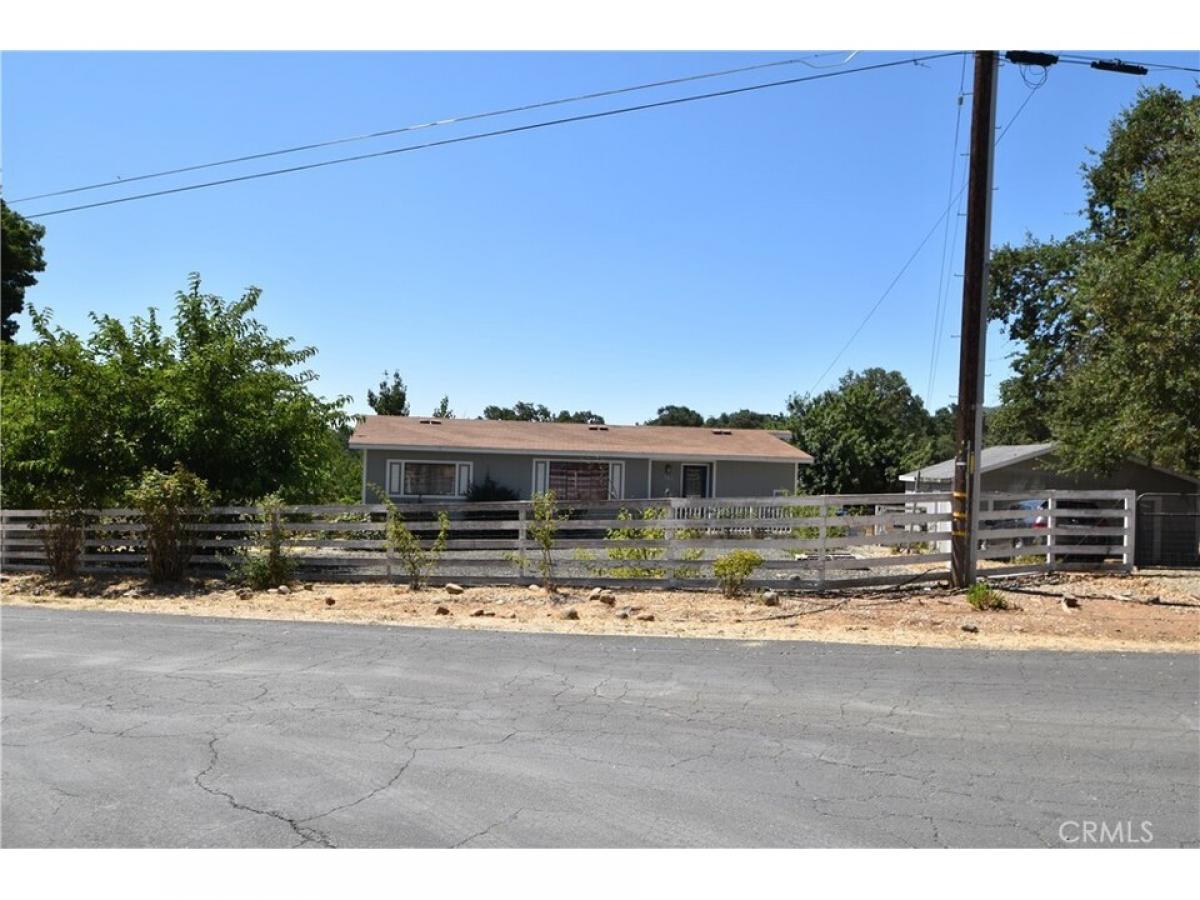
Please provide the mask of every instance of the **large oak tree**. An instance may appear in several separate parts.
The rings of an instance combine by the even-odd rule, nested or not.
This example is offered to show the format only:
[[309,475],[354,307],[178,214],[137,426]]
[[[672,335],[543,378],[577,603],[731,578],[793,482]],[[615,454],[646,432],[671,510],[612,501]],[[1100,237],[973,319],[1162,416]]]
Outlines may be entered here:
[[991,313],[1023,347],[1013,363],[1017,375],[1001,384],[1002,407],[993,418],[993,440],[1006,442],[1058,439],[1063,467],[1069,470],[1105,470],[1129,454],[1168,467],[1200,475],[1200,98],[1163,87],[1140,91],[1138,100],[1112,123],[1107,146],[1084,167],[1087,226],[1061,240],[1028,238],[1024,245],[998,247],[992,258]]

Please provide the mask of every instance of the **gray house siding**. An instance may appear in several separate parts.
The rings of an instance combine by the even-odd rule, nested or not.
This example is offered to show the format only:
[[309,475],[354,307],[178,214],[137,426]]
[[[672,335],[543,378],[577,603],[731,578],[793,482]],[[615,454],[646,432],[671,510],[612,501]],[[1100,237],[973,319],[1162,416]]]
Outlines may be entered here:
[[[534,459],[561,458],[551,454],[537,455],[433,451],[418,451],[374,449],[362,451],[366,454],[366,483],[363,502],[373,503],[378,501],[370,486],[385,488],[388,460],[446,461],[472,464],[472,481],[478,485],[489,477],[499,485],[515,491],[521,500],[531,499]],[[646,497],[646,485],[647,459],[627,458],[622,460],[603,460],[624,462],[624,499],[642,499]]]
[[[446,461],[472,464],[472,479],[477,485],[489,477],[498,484],[515,491],[523,501],[531,498],[534,459],[559,458],[551,454],[516,454],[371,449],[362,451],[366,459],[363,503],[379,502],[371,486],[386,489],[388,460]],[[715,497],[744,497],[771,496],[778,490],[792,490],[795,485],[796,465],[792,463],[729,461],[716,461]],[[649,479],[650,497],[682,496],[682,466],[695,461],[668,461],[629,457],[621,460],[624,464],[624,499],[646,499]],[[714,484],[713,465],[710,461],[708,485],[711,494]]]
[[1046,457],[1017,464],[982,475],[982,490],[1011,492],[1029,490],[1121,490],[1132,489],[1138,492],[1195,492],[1195,483],[1132,461],[1126,461],[1106,475],[1076,474],[1062,474],[1052,471],[1048,466]]
[[[1134,490],[1138,492],[1194,493],[1197,487],[1195,482],[1131,461],[1126,461],[1105,475],[1059,473],[1053,470],[1051,457],[1045,456],[982,473],[981,489],[986,492],[1011,492],[1053,490]],[[949,481],[922,481],[921,490],[948,490]],[[905,489],[910,492],[916,490],[916,482],[906,482]]]
[[791,491],[795,488],[796,476],[796,465],[792,463],[776,463],[733,461],[719,461],[717,465],[716,488],[715,497],[768,497],[781,490]]

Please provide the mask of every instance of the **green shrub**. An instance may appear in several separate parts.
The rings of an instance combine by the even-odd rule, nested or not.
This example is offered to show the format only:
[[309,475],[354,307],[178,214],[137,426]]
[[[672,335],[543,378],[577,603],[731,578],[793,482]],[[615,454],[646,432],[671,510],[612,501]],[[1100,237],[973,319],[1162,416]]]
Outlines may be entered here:
[[423,587],[429,574],[446,548],[450,523],[448,515],[443,511],[437,512],[438,534],[428,547],[422,546],[421,540],[408,529],[403,516],[395,505],[380,488],[371,486],[387,510],[387,517],[385,529],[385,540],[389,549],[399,557],[401,564],[406,571],[411,589],[418,590]]
[[494,481],[491,477],[487,476],[483,481],[471,485],[465,498],[469,502],[507,502],[519,500],[519,495],[513,490]]
[[[666,535],[666,527],[618,527],[608,530],[605,539],[623,542],[607,550],[608,559],[635,563],[665,560],[666,548],[640,546],[630,543],[636,541],[663,541]],[[597,574],[607,574],[617,577],[646,578],[661,578],[667,574],[667,569],[661,566],[630,565],[611,568],[607,570],[597,570]],[[667,518],[670,512],[667,507],[647,507],[642,510],[640,517],[643,521],[651,521]],[[704,550],[697,548],[686,548],[679,555],[682,561],[696,561],[702,559]],[[695,528],[676,529],[675,537],[682,540],[700,538],[701,532]],[[672,570],[673,577],[694,577],[700,573],[697,567],[680,567]],[[623,507],[616,515],[620,521],[634,521],[638,516]]]
[[295,563],[284,551],[284,539],[280,519],[280,510],[285,505],[279,494],[270,494],[259,501],[262,511],[262,520],[266,527],[259,546],[241,554],[236,567],[236,579],[248,586],[258,590],[277,587],[291,582],[295,572]]
[[70,579],[76,577],[83,546],[83,529],[86,518],[82,508],[82,502],[78,497],[68,496],[42,501],[47,511],[40,534],[44,555],[52,577],[60,579]]
[[196,546],[197,532],[189,526],[203,520],[210,505],[210,494],[205,480],[177,463],[169,475],[153,468],[144,472],[138,486],[129,491],[130,504],[139,509],[146,528],[145,538],[150,578],[156,583],[182,580]]
[[[821,518],[821,508],[817,505],[805,505],[803,506],[788,506],[782,507],[782,517],[786,519],[791,518]],[[820,526],[816,525],[794,526],[791,531],[793,537],[804,540],[816,540],[820,538]],[[826,524],[826,537],[843,537],[848,535],[849,530],[846,526],[833,524]],[[838,517],[834,515],[827,515],[827,522],[836,522]],[[801,496],[798,491],[793,496]]]
[[[619,561],[643,562],[661,559],[665,554],[665,548],[634,546],[625,543],[639,540],[650,541],[662,541],[665,536],[665,528],[616,527],[607,531],[605,540],[622,541],[622,545],[612,547],[607,550],[608,559]],[[607,573],[615,577],[661,577],[666,573],[664,568],[633,565],[610,568]],[[640,518],[646,522],[664,518],[669,511],[662,507],[646,507],[641,511]],[[637,517],[628,510],[623,508],[616,514],[619,521],[632,521]]]
[[713,564],[713,571],[725,597],[738,597],[742,592],[744,583],[765,561],[761,555],[753,551],[743,550],[734,550],[716,559]]
[[532,500],[533,521],[527,526],[528,535],[534,540],[539,552],[538,565],[544,588],[548,591],[554,591],[553,576],[553,551],[559,522],[569,517],[559,512],[554,491],[547,491],[534,494]]
[[1005,610],[1009,608],[1007,601],[989,585],[984,582],[975,582],[967,591],[966,598],[969,605],[978,610]]

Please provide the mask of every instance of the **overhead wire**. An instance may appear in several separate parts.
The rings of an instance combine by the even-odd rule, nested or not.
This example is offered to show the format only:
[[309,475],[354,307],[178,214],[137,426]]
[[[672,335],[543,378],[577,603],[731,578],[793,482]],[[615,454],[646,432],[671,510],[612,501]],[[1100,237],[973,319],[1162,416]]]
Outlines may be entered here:
[[356,135],[314,142],[125,177],[30,195],[9,201],[15,203],[71,194],[213,168],[358,142],[438,127],[453,125],[640,91],[785,66],[802,65],[817,69],[829,69],[845,65],[857,55],[858,51],[851,51],[841,60],[832,64],[818,65],[810,61],[830,56],[843,56],[841,52],[828,52],[673,78],[535,102],[483,112],[444,118]]
[[566,124],[600,119],[629,113],[674,106],[705,100],[739,95],[766,89],[793,85],[871,71],[875,71],[961,55],[967,51],[949,51],[845,69],[840,69],[794,78],[737,87],[549,120],[485,132],[481,132],[352,156],[338,158],[137,194],[26,215],[26,218],[35,219],[230,184],[412,152],[536,130]]
[[[852,334],[814,383],[808,394],[813,394],[862,331],[902,277],[912,264],[954,206],[965,191],[968,183],[964,181],[950,204],[946,206],[925,235],[880,296],[869,309]],[[1032,87],[1014,114],[1002,129],[993,146],[998,146],[1027,105],[1037,89]]]

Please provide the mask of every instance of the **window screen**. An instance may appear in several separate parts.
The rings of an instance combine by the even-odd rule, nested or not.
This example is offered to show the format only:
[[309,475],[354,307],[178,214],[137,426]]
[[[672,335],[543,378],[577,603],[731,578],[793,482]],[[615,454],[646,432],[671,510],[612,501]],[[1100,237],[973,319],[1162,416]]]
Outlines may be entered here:
[[414,496],[453,496],[456,492],[456,477],[457,467],[455,463],[432,463],[406,462],[403,471],[403,494]]
[[597,501],[605,501],[609,499],[610,465],[606,463],[561,461],[551,461],[549,465],[549,488],[558,500],[566,502]]

